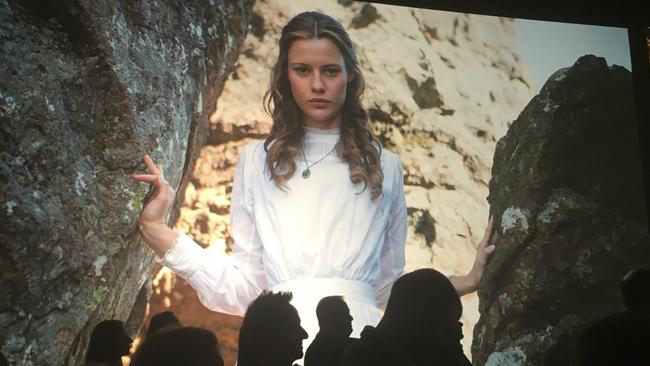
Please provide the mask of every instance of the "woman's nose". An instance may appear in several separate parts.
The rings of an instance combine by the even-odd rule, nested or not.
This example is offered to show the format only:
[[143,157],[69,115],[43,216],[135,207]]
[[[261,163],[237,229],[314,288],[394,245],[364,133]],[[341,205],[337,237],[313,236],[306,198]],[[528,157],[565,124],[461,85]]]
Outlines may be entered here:
[[323,92],[325,89],[325,85],[323,82],[319,73],[314,73],[314,76],[312,80],[312,84],[311,86],[313,91],[316,92]]

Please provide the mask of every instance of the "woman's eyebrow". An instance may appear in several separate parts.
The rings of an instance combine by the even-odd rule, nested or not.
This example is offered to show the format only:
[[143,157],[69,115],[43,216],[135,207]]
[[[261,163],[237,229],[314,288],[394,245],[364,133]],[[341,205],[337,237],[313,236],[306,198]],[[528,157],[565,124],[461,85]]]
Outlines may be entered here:
[[[311,64],[299,62],[293,62],[288,65],[290,66],[312,66]],[[342,68],[342,65],[334,63],[330,64],[326,64],[321,66],[323,68],[334,67],[338,68]]]

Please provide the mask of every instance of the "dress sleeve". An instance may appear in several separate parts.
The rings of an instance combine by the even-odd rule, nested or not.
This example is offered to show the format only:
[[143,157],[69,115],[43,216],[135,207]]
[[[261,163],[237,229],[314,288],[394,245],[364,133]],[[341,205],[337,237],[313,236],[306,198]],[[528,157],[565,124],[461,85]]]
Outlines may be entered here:
[[230,256],[220,250],[203,249],[185,234],[179,233],[175,244],[160,262],[171,269],[190,284],[195,289],[202,304],[211,310],[237,315],[243,315],[249,303],[257,297],[267,286],[263,262],[263,248],[256,228],[253,207],[253,197],[250,185],[250,175],[253,168],[251,165],[254,145],[249,145],[242,150],[236,169],[232,194],[230,212],[231,230],[234,240],[233,251]]
[[376,286],[376,294],[379,307],[383,310],[386,305],[393,283],[405,273],[405,246],[407,231],[407,213],[403,182],[403,170],[401,161],[397,155],[397,161],[394,176],[392,198],[389,211],[389,215],[385,231],[385,237],[384,242],[380,256],[380,265],[381,269],[379,281]]

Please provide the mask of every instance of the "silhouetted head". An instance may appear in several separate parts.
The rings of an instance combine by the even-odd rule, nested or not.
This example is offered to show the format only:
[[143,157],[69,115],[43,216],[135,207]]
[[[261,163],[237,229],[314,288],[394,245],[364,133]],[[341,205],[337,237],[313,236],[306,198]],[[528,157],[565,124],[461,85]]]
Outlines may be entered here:
[[153,334],[145,340],[136,352],[130,366],[223,366],[223,360],[219,352],[217,337],[210,331],[205,329],[193,327],[178,327],[180,328],[171,329]]
[[632,270],[626,274],[619,284],[619,287],[626,307],[631,311],[638,312],[642,312],[650,315],[650,268],[638,268]]
[[117,364],[121,365],[121,356],[129,354],[132,342],[132,340],[127,334],[122,321],[116,320],[105,320],[96,325],[91,335],[86,356],[86,362],[100,362],[112,364]]
[[329,296],[321,299],[316,308],[316,312],[319,324],[320,331],[326,333],[344,337],[348,337],[352,332],[352,322],[353,318],[347,305],[342,296]]
[[289,292],[274,293],[269,291],[265,291],[250,304],[246,312],[239,334],[239,343],[238,366],[291,366],[293,361],[303,356],[302,341],[307,338],[307,334],[300,324],[300,319],[296,309],[289,303],[293,295]]
[[149,326],[147,333],[147,337],[151,336],[154,333],[162,329],[167,329],[176,328],[181,326],[180,322],[172,311],[167,311],[156,314],[152,317],[150,321]]
[[459,340],[463,338],[460,320],[462,313],[462,306],[458,294],[447,277],[433,269],[428,268],[414,271],[406,274],[397,280],[393,285],[384,315],[381,323],[395,329],[406,329],[409,336],[413,338],[413,343],[424,343],[443,348],[455,348],[460,346]]

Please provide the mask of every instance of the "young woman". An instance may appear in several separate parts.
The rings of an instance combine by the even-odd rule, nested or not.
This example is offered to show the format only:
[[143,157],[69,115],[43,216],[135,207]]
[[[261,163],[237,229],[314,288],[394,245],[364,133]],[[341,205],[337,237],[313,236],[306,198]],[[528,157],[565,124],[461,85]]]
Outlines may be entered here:
[[[204,250],[184,234],[174,232],[165,225],[164,216],[175,194],[165,180],[161,166],[157,168],[147,155],[144,159],[151,174],[135,175],[134,179],[156,186],[156,194],[145,207],[139,219],[142,236],[162,259],[162,263],[184,278],[196,289],[203,304],[212,310],[243,315],[247,305],[265,289],[292,292],[295,306],[311,339],[318,331],[315,309],[319,300],[325,296],[340,295],[346,299],[353,317],[353,337],[357,337],[365,325],[376,325],[394,281],[404,273],[407,214],[403,189],[402,163],[397,155],[382,149],[369,127],[367,113],[360,101],[364,88],[364,79],[351,40],[341,24],[329,16],[315,12],[306,12],[296,16],[283,28],[278,59],[271,73],[271,84],[266,96],[266,106],[273,119],[272,131],[265,141],[248,145],[242,150],[236,170],[231,205],[231,223],[234,242],[232,255]],[[488,244],[492,223],[491,219],[469,275],[450,277],[459,296],[476,290],[488,255],[495,249]]]

